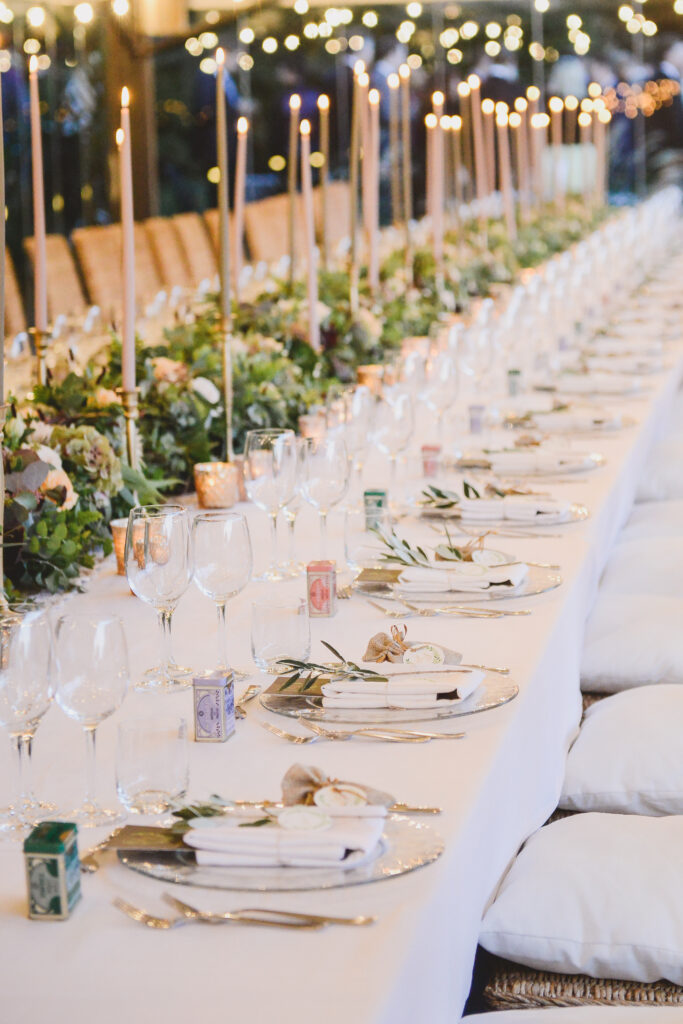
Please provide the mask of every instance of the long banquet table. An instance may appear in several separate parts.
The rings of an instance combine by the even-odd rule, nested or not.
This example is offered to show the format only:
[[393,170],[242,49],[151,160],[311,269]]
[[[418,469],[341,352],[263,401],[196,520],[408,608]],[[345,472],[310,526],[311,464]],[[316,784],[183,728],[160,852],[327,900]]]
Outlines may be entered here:
[[[468,992],[482,913],[507,865],[527,836],[542,824],[558,803],[566,752],[580,720],[579,665],[583,631],[610,548],[633,503],[636,486],[683,375],[683,353],[675,344],[667,356],[667,372],[648,378],[645,396],[609,405],[636,419],[635,426],[586,442],[605,455],[605,466],[576,480],[548,485],[552,493],[589,505],[589,520],[549,529],[550,537],[500,542],[523,557],[561,564],[563,585],[540,596],[502,602],[502,608],[533,608],[532,616],[489,621],[441,618],[409,619],[409,634],[463,650],[466,660],[508,666],[521,692],[513,702],[483,714],[448,721],[443,728],[465,727],[466,740],[413,746],[363,742],[295,747],[266,732],[258,723],[269,715],[254,704],[227,744],[191,746],[191,794],[198,799],[213,792],[239,799],[277,797],[281,776],[294,761],[318,765],[331,776],[370,783],[408,802],[441,806],[444,813],[428,822],[445,839],[445,852],[437,862],[403,877],[350,888],[291,894],[265,895],[186,889],[185,896],[208,910],[257,905],[339,914],[375,914],[375,926],[299,934],[257,928],[192,926],[163,934],[133,923],[111,905],[116,894],[153,912],[165,913],[161,894],[169,885],[129,872],[108,854],[98,874],[83,877],[83,900],[68,922],[49,925],[27,920],[23,858],[18,843],[0,843],[0,906],[3,940],[0,958],[1,1022],[31,1024],[49,1016],[109,1024],[146,1019],[224,1024],[225,1020],[381,1024],[453,1022],[459,1018]],[[39,728],[34,753],[37,793],[66,809],[82,797],[83,741],[79,728],[54,707]],[[87,605],[91,613],[119,613],[125,621],[134,676],[150,665],[157,652],[154,613],[133,597],[110,559],[95,572],[87,593],[64,602]],[[130,693],[120,711],[100,727],[98,739],[101,796],[114,801],[114,750],[117,724],[142,713],[171,712],[192,719],[190,691],[173,696]],[[176,612],[175,645],[179,660],[201,669],[211,665],[215,649],[215,608],[192,586]],[[389,622],[357,598],[341,602],[335,619],[312,620],[312,657],[322,657],[319,639],[328,639],[352,657],[360,657],[368,637]],[[264,583],[253,583],[229,608],[230,642],[234,665],[249,665],[250,608],[267,591]],[[311,509],[303,508],[296,531],[303,560],[319,556],[317,523]],[[258,570],[268,550],[265,515],[247,506]],[[1,796],[8,799],[9,744],[0,748]],[[331,541],[339,556],[341,515],[331,517]],[[304,580],[279,585],[280,592],[304,593]],[[426,418],[414,446],[435,436]],[[105,833],[80,833],[81,849],[92,844]],[[379,468],[365,477],[375,485]]]

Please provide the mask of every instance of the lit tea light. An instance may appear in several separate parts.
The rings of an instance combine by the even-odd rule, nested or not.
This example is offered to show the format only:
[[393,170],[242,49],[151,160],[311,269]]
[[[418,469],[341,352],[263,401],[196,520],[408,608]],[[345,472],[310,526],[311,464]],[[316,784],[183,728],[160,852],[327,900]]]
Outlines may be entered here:
[[194,469],[195,487],[200,508],[232,508],[240,499],[240,468],[234,463],[220,462],[196,463]]

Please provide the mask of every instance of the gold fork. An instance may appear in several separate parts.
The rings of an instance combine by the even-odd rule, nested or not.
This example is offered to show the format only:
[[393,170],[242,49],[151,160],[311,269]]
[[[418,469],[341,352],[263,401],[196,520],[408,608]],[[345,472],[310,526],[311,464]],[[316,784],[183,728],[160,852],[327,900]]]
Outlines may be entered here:
[[[312,918],[307,915],[290,914],[291,920],[269,920],[264,917],[255,916],[259,912],[249,911],[238,911],[233,914],[222,917],[223,923],[251,924],[268,927],[285,928],[300,930],[318,930],[324,926],[324,922]],[[155,930],[169,930],[190,923],[207,923],[201,916],[184,914],[174,918],[165,918],[150,914],[118,897],[113,900],[114,905],[130,918]],[[293,919],[301,917],[298,923]]]

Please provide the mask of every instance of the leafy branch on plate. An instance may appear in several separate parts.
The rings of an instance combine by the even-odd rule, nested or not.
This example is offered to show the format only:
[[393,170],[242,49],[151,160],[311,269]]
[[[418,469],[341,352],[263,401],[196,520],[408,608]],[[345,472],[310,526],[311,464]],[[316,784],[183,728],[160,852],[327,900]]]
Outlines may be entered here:
[[435,560],[440,561],[472,562],[474,552],[484,550],[484,541],[490,531],[487,531],[477,537],[472,538],[468,543],[463,546],[456,546],[453,542],[446,526],[444,527],[447,543],[438,545],[435,549]]
[[388,678],[372,670],[364,668],[346,659],[334,648],[328,642],[322,641],[323,645],[338,659],[338,663],[327,665],[290,659],[281,659],[278,663],[286,672],[291,673],[285,681],[279,688],[280,692],[286,690],[303,678],[302,692],[309,690],[320,678],[327,677],[331,683],[356,678],[381,682],[386,682]]
[[413,547],[404,539],[399,537],[393,530],[390,532],[376,528],[373,531],[383,543],[389,552],[381,555],[382,561],[398,563],[405,566],[411,566],[430,567],[430,559],[424,549],[418,546]]

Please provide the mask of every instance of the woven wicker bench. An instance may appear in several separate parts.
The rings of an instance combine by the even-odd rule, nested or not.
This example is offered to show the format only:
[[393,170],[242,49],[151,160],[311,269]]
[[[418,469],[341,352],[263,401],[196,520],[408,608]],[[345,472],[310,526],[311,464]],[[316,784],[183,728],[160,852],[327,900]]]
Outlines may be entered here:
[[594,978],[582,975],[565,975],[538,971],[505,961],[500,960],[484,989],[483,1000],[487,1008],[495,1010],[520,1009],[539,1007],[564,1007],[597,1005],[608,1006],[627,1006],[640,1005],[663,1006],[683,1006],[683,988],[666,981],[648,983]]

